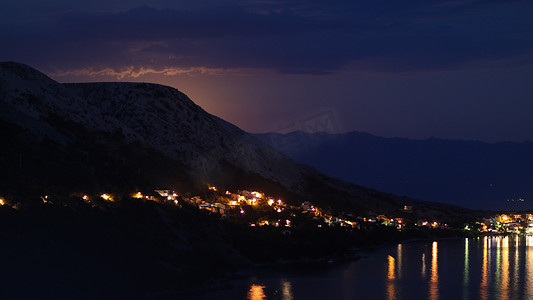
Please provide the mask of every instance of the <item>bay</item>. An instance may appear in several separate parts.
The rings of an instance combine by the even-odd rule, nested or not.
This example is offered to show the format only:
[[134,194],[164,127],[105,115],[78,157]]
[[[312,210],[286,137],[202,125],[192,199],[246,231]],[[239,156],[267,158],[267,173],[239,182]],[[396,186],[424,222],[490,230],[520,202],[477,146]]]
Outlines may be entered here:
[[361,252],[363,259],[326,268],[315,268],[297,269],[293,268],[277,269],[264,269],[253,272],[254,276],[232,282],[233,288],[210,293],[197,297],[197,299],[245,299],[254,300],[277,299],[287,300],[302,299],[500,299],[533,299],[533,236],[488,236],[484,237],[446,240],[428,242],[413,242],[378,248]]

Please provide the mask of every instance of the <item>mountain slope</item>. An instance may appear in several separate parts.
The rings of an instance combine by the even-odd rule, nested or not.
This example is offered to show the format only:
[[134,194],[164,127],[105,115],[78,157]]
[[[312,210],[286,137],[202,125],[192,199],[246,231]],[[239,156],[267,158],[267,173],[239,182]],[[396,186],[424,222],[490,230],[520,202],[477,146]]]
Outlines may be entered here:
[[[354,132],[335,135],[324,133],[313,133],[294,132],[285,135],[279,134],[261,134],[255,136],[274,146],[297,161],[310,165],[327,174],[351,182],[396,194],[427,200],[453,204],[480,209],[532,209],[533,205],[526,200],[533,200],[533,190],[530,184],[533,180],[533,143],[500,143],[492,144],[470,141],[458,141],[437,139],[415,140],[400,138],[383,138],[364,133]],[[517,199],[525,199],[524,203]]]
[[403,205],[416,204],[442,214],[459,209],[436,204],[426,203],[382,193],[328,177],[309,167],[299,164],[236,127],[204,111],[183,94],[172,88],[155,84],[137,83],[100,83],[60,84],[28,66],[15,63],[0,63],[1,124],[5,132],[11,134],[3,137],[5,143],[12,143],[14,148],[0,150],[0,163],[6,174],[17,174],[3,178],[0,188],[15,190],[30,182],[36,194],[46,189],[58,192],[73,192],[82,188],[97,190],[104,187],[125,191],[141,186],[148,187],[166,186],[171,188],[193,190],[195,185],[208,182],[231,188],[258,188],[287,198],[292,201],[309,201],[329,207],[360,213],[373,212],[395,212]]
[[[205,175],[215,171],[222,159],[236,163],[242,170],[258,172],[265,177],[286,183],[295,178],[300,167],[295,167],[294,163],[269,147],[260,146],[256,140],[237,128],[208,114],[177,90],[155,84],[127,83],[59,84],[30,68],[19,64],[2,64],[2,98],[17,115],[15,122],[28,127],[29,123],[37,124],[31,127],[40,137],[47,136],[64,143],[69,138],[54,135],[50,129],[43,132],[42,128],[50,128],[44,121],[54,115],[64,120],[76,122],[90,131],[119,132],[129,144],[134,141],[150,146],[171,158],[186,162],[192,169],[200,174]],[[15,114],[6,112],[3,116]]]

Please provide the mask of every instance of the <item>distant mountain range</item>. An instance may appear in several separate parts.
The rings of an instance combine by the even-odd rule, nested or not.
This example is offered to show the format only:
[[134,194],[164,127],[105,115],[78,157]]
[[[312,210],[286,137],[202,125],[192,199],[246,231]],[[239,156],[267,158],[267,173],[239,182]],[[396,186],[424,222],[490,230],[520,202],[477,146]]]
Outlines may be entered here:
[[[95,192],[107,190],[122,192],[143,188],[167,187],[180,191],[194,192],[195,188],[210,183],[231,189],[244,188],[258,189],[294,201],[310,201],[324,206],[363,214],[369,212],[396,212],[404,205],[416,205],[420,214],[433,214],[438,217],[452,212],[457,213],[461,209],[396,196],[342,181],[325,175],[312,168],[296,162],[228,122],[207,113],[182,93],[170,87],[144,83],[96,83],[60,84],[27,65],[9,62],[0,64],[0,129],[1,133],[0,162],[0,193],[31,198],[46,193],[66,194],[84,191]],[[381,165],[374,165],[373,173],[381,173]]]
[[324,173],[350,182],[391,193],[424,200],[453,204],[476,209],[533,209],[533,143],[529,142],[520,143],[506,142],[492,144],[483,142],[436,139],[417,140],[402,138],[385,138],[359,132],[339,134],[294,132],[286,134],[268,133],[254,135],[299,162],[312,166]]

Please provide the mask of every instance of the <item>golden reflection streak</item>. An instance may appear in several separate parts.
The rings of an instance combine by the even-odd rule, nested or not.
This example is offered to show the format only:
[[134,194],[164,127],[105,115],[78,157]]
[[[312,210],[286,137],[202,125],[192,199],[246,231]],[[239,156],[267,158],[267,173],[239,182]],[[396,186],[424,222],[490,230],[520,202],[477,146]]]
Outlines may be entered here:
[[509,285],[510,281],[509,274],[509,237],[507,236],[503,238],[501,246],[502,247],[498,250],[501,251],[502,261],[502,282],[500,286],[500,299],[505,300],[505,299],[509,299]]
[[282,299],[285,300],[293,300],[292,287],[291,282],[286,280],[283,280],[282,283]]
[[[502,245],[500,236],[499,235],[496,239],[496,267],[495,278],[494,283],[496,287],[501,287],[501,280],[502,282],[501,273],[501,249]],[[498,290],[501,291],[501,289]]]
[[513,263],[514,267],[513,286],[513,293],[512,298],[516,298],[518,294],[519,288],[520,275],[522,274],[519,269],[522,265],[521,266],[520,259],[519,242],[520,238],[517,234],[515,237],[515,249],[514,247],[515,254],[514,261]]
[[526,254],[526,276],[527,280],[525,284],[526,288],[525,296],[526,295],[532,295],[533,293],[533,254],[532,249],[529,248],[533,246],[533,236],[527,236],[526,239],[526,247],[527,245]]
[[424,280],[426,276],[426,268],[425,253],[422,253],[422,270],[421,275]]
[[396,278],[395,273],[395,260],[392,256],[388,255],[388,276],[387,276],[389,280],[393,280]]
[[400,279],[401,279],[402,271],[402,244],[398,244],[397,249],[397,278]]
[[470,274],[469,273],[469,239],[467,238],[465,238],[465,245],[464,254],[465,252],[464,261],[463,281],[463,290],[466,291],[467,291]]
[[431,300],[435,300],[439,299],[438,274],[438,245],[436,241],[434,241],[432,245],[432,250],[431,271],[430,279],[429,294],[429,299]]
[[388,258],[388,272],[387,276],[388,280],[387,285],[387,299],[390,300],[396,299],[396,290],[395,281],[396,277],[395,270],[395,260],[392,256],[388,255],[387,260]]
[[264,294],[264,290],[265,286],[261,285],[252,284],[249,291],[248,292],[247,299],[250,300],[262,300],[266,299],[266,295]]
[[483,255],[482,272],[481,276],[480,293],[480,299],[488,299],[488,251],[489,241],[487,236],[486,235],[483,239]]

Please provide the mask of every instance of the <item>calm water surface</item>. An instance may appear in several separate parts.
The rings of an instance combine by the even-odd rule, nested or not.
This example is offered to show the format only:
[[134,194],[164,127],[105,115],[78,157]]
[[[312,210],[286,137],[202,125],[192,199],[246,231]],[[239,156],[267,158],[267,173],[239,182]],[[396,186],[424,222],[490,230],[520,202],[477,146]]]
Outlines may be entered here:
[[261,271],[256,276],[233,282],[234,288],[205,295],[197,299],[248,299],[252,300],[275,299],[291,300],[298,299],[477,299],[533,299],[533,236],[510,236],[508,237],[487,237],[468,239],[449,240],[425,243],[406,243],[362,253],[366,258],[339,266],[318,270]]

